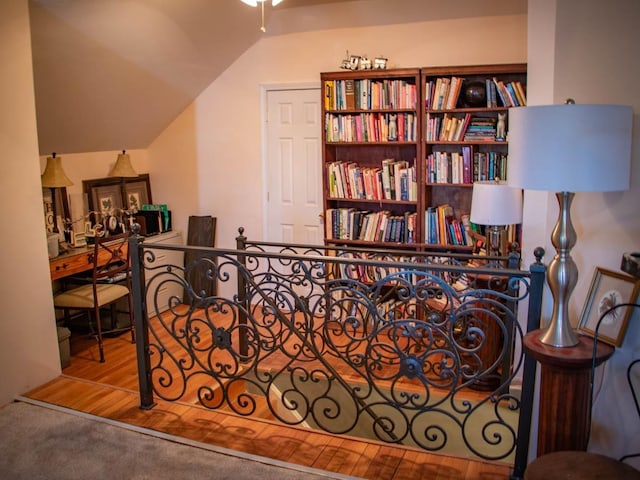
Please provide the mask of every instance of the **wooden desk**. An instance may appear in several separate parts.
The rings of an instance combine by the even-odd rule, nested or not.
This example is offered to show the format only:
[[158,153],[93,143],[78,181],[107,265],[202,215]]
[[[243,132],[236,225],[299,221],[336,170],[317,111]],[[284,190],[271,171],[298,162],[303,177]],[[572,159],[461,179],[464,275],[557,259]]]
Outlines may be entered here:
[[52,280],[56,280],[74,274],[89,270],[92,268],[91,256],[94,254],[94,246],[85,246],[87,247],[72,248],[68,252],[61,254],[56,257],[49,259],[50,267],[50,275]]
[[[91,258],[94,253],[94,244],[84,247],[73,249],[50,260],[50,273],[52,281],[62,279],[68,276],[93,269]],[[152,279],[148,279],[149,296],[147,301],[148,315],[152,316],[167,309],[170,297],[182,298],[183,294],[182,285],[177,281],[163,282],[167,275],[154,275]],[[184,264],[182,251],[157,250],[154,265],[174,265],[179,267]],[[148,245],[156,243],[163,244],[182,245],[182,232],[178,231],[170,231],[150,237],[145,237],[144,243]],[[156,313],[152,295],[157,293],[157,302],[161,311]],[[101,257],[105,254],[105,261],[109,253],[103,250],[99,253]]]
[[[52,280],[57,280],[71,275],[90,270],[93,268],[92,258],[94,254],[95,245],[89,245],[85,247],[73,248],[67,252],[49,260],[50,266],[50,274]],[[99,262],[105,263],[110,257],[109,253],[103,249],[99,253]],[[125,244],[126,249],[129,244]]]

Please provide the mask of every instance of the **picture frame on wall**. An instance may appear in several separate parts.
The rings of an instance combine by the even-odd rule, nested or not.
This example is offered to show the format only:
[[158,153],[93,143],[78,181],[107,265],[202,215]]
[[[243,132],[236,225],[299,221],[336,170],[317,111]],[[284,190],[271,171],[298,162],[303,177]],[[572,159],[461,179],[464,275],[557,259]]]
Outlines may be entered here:
[[[630,276],[603,268],[596,267],[578,326],[578,331],[592,337],[595,337],[597,325],[601,316],[614,306],[629,303],[636,303],[640,289],[640,280]],[[621,347],[630,318],[633,313],[633,307],[620,307],[611,311],[603,318],[598,331],[598,340],[616,347]]]

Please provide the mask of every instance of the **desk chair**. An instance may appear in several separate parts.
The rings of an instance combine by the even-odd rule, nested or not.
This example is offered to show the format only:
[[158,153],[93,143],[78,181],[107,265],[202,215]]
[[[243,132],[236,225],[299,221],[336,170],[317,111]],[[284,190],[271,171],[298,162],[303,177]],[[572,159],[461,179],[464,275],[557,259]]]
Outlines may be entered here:
[[[572,479],[589,480],[640,480],[640,471],[625,463],[627,459],[640,456],[640,453],[632,453],[616,459],[591,452],[581,451],[558,451],[543,455],[534,460],[527,466],[524,476],[524,480],[568,480]],[[632,395],[638,417],[629,421],[640,421],[640,386],[634,371],[640,368],[640,358],[635,358],[629,363],[626,373],[628,386]],[[594,359],[591,369],[591,396],[590,403],[593,407],[593,386],[595,377],[597,336],[601,323],[608,314],[619,307],[640,307],[638,304],[623,303],[612,307],[602,314],[597,323],[595,331],[594,350]],[[630,445],[631,449],[637,449],[637,445]]]
[[[54,306],[59,309],[63,309],[68,319],[70,310],[86,310],[89,314],[89,324],[95,321],[95,334],[98,344],[101,363],[105,361],[102,335],[102,323],[100,317],[100,309],[110,305],[115,306],[115,302],[124,297],[128,297],[129,309],[129,328],[131,332],[132,343],[136,342],[133,321],[133,304],[131,292],[128,247],[128,232],[118,235],[95,239],[94,251],[90,259],[93,266],[91,282],[68,290],[54,296]],[[115,307],[111,310],[115,312]]]

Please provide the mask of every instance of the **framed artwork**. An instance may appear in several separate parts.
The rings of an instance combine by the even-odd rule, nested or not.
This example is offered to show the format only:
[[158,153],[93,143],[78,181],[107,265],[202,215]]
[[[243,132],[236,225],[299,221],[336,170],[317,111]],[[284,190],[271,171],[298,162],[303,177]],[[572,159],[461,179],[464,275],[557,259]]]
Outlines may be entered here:
[[[125,210],[136,211],[140,209],[142,204],[152,203],[150,182],[148,174],[142,174],[137,177],[126,178],[112,177],[88,180],[83,180],[83,191],[87,199],[87,205],[89,212],[94,212],[107,213],[114,209],[121,208]],[[126,204],[123,204],[123,184],[124,186],[124,198],[126,198]]]
[[[640,280],[624,274],[597,267],[593,277],[586,301],[579,321],[578,330],[594,338],[599,318],[613,306],[626,303],[636,303],[640,289]],[[620,307],[610,312],[603,318],[598,331],[598,340],[613,346],[621,346],[633,307]]]
[[147,175],[146,179],[133,179],[125,184],[127,202],[126,209],[131,212],[136,212],[140,210],[142,205],[152,203],[148,175]]
[[102,212],[109,212],[116,208],[121,207],[121,203],[120,184],[115,185],[108,185],[95,187],[93,190],[93,194],[95,198],[95,204],[90,210]]
[[[70,219],[71,217],[66,187],[58,187],[54,188],[42,187],[43,203],[43,211],[46,230],[51,232],[54,231],[54,225],[57,225],[59,233],[64,230],[64,219]],[[55,199],[55,209],[53,203]]]

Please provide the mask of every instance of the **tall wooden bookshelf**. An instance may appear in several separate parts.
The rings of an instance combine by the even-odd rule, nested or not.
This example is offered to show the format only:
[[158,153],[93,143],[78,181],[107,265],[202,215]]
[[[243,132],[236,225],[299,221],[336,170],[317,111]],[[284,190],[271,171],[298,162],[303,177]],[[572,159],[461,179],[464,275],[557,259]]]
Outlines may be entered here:
[[[507,153],[508,109],[524,102],[526,83],[526,64],[497,64],[493,65],[327,72],[321,74],[323,101],[323,183],[326,242],[364,246],[469,251],[473,243],[464,232],[463,222],[470,212],[473,181],[505,178],[508,165]],[[441,224],[450,234],[433,235],[433,216],[439,213]],[[496,138],[499,115],[503,118],[505,137]],[[454,94],[447,104],[446,85]]]
[[323,93],[323,116],[324,120],[323,143],[325,238],[327,242],[356,245],[403,246],[420,243],[422,239],[422,217],[423,207],[421,155],[421,101],[420,70],[416,68],[404,69],[357,71],[345,71],[321,74]]
[[456,239],[436,234],[438,217],[443,214],[463,229],[470,213],[473,182],[498,179],[505,180],[508,167],[507,151],[508,113],[509,108],[526,104],[526,64],[498,64],[494,65],[422,68],[421,73],[422,97],[424,129],[422,139],[424,178],[423,199],[421,203],[425,207],[424,232],[424,242],[428,248],[440,247],[465,248],[464,243],[471,244],[468,233],[461,238]]

